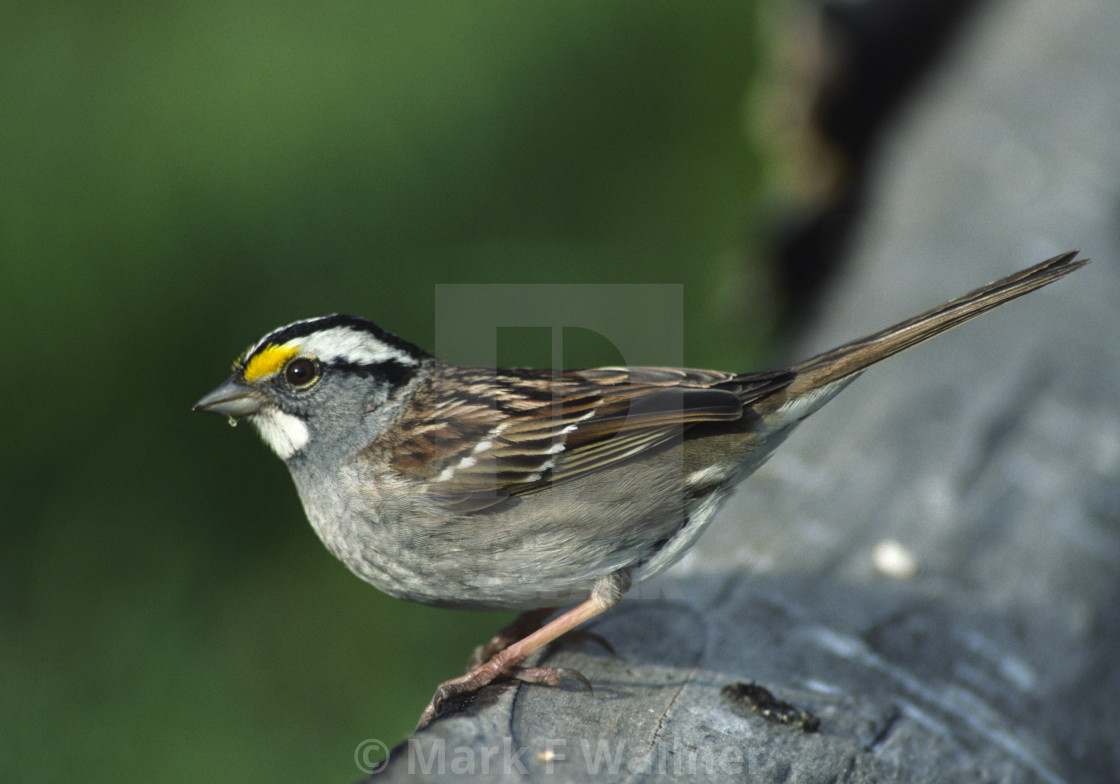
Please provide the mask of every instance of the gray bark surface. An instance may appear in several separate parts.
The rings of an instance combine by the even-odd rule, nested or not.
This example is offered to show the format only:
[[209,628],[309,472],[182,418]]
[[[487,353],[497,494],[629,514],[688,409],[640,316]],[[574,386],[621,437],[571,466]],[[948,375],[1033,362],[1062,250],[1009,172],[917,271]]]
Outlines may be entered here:
[[[696,548],[666,576],[638,588],[591,629],[616,646],[617,660],[595,646],[550,649],[536,662],[580,670],[596,689],[495,684],[397,749],[375,780],[591,781],[1120,782],[1120,252],[1120,5],[1111,0],[994,2],[974,20],[940,72],[896,126],[878,163],[872,204],[847,271],[791,358],[795,360],[880,327],[1060,251],[1080,246],[1095,262],[1067,279],[872,369],[799,429],[764,468],[743,483]],[[720,694],[725,685],[754,681],[822,719],[812,734],[739,711]],[[893,577],[875,567],[875,547],[894,539],[915,559],[913,577]]]

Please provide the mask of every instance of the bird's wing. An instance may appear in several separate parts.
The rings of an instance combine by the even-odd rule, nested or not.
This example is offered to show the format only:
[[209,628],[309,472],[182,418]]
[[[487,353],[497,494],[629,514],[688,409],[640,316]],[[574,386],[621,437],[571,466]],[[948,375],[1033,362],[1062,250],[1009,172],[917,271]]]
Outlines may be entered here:
[[413,405],[425,415],[403,418],[403,438],[394,448],[396,470],[423,478],[429,494],[461,513],[490,507],[512,496],[534,492],[629,459],[681,437],[685,429],[696,423],[739,420],[745,405],[786,385],[792,377],[787,372],[740,375],[710,371],[641,367],[566,371],[466,368],[445,364],[427,389],[418,394]]

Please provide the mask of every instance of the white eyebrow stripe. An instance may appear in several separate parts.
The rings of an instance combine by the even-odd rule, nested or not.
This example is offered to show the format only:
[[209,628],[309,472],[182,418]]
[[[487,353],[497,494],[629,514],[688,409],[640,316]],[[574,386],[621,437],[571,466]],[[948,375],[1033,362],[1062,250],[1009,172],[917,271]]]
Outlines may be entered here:
[[246,351],[244,357],[251,357],[266,345],[271,342],[273,335],[297,326],[310,323],[328,318],[324,316],[318,316],[299,320],[276,329],[264,336]]
[[285,347],[297,347],[300,352],[314,357],[325,363],[341,361],[351,364],[373,365],[391,361],[405,365],[414,366],[418,365],[417,359],[409,354],[385,343],[368,333],[345,326],[340,326],[292,339]]

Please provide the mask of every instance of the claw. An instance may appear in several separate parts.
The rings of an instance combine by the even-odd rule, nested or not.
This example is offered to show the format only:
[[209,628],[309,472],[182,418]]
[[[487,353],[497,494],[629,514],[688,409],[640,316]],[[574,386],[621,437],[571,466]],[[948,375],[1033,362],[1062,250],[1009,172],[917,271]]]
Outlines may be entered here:
[[610,643],[602,636],[593,632],[578,630],[574,630],[559,638],[558,642],[572,645],[578,648],[582,648],[586,643],[591,642],[596,643],[611,655],[613,659],[618,659],[618,654]]
[[445,682],[438,687],[432,699],[421,715],[416,730],[421,730],[437,717],[446,700],[457,695],[473,692],[501,679],[510,679],[532,684],[559,686],[565,678],[576,680],[588,689],[589,695],[594,696],[594,692],[591,682],[579,671],[569,668],[535,667],[519,667],[512,664],[496,665],[492,660],[465,675]]
[[579,671],[569,668],[527,667],[523,668],[518,667],[509,676],[522,682],[552,686],[559,686],[564,678],[576,680],[586,687],[591,696],[595,696],[591,682]]

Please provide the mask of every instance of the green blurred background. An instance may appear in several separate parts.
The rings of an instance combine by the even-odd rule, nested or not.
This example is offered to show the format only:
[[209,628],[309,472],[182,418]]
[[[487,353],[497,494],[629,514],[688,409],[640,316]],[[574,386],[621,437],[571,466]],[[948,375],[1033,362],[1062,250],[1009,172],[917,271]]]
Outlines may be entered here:
[[[331,311],[357,312],[425,347],[432,348],[434,285],[441,283],[681,283],[686,296],[685,360],[692,365],[747,369],[755,364],[774,321],[765,277],[754,260],[770,217],[764,150],[748,131],[748,100],[767,55],[766,18],[752,2],[320,2],[75,3],[48,0],[5,6],[0,34],[0,307],[9,371],[17,360],[29,377],[6,376],[0,615],[0,781],[351,781],[359,778],[353,750],[366,737],[393,745],[407,735],[437,682],[461,671],[466,655],[511,616],[435,610],[390,599],[357,580],[325,551],[307,525],[285,468],[249,430],[190,413],[192,403],[222,378],[235,354],[266,331],[294,319]],[[573,340],[565,365],[616,362],[609,345]],[[548,364],[547,341],[515,350],[507,361]]]

